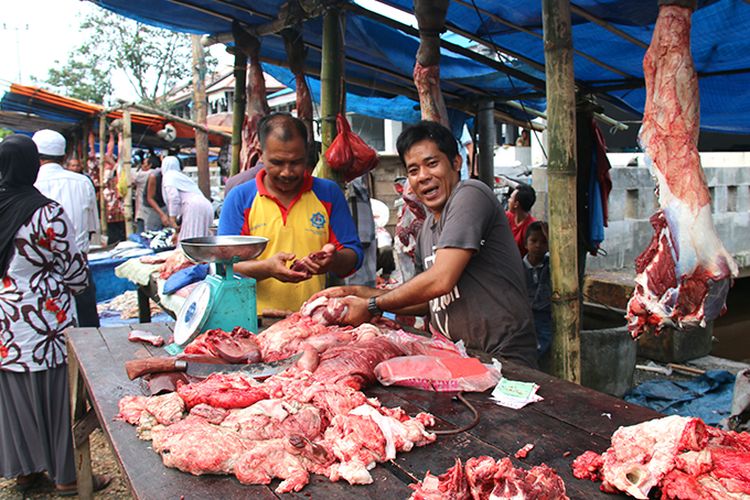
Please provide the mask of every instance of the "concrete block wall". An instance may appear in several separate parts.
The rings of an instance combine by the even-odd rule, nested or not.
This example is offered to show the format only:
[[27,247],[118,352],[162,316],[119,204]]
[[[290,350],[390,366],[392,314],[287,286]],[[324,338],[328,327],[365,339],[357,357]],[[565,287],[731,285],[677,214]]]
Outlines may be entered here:
[[[649,219],[659,206],[654,192],[655,182],[645,167],[616,166],[610,171],[613,187],[609,200],[609,226],[605,228],[605,239],[601,246],[607,255],[587,258],[587,270],[614,270],[634,268],[634,259],[646,248],[653,234]],[[750,255],[750,163],[739,166],[727,166],[720,155],[703,157],[705,175],[712,197],[712,210],[714,223],[718,234],[727,249],[736,259],[742,268]],[[537,192],[537,202],[532,210],[534,217],[548,220],[547,168],[534,168],[532,172],[532,183]]]

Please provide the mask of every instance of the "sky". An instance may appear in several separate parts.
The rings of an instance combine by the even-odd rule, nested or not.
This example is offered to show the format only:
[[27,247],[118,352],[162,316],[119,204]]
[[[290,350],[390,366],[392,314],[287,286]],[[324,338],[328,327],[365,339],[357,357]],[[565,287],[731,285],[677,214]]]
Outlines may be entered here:
[[[68,54],[85,40],[78,27],[86,14],[102,9],[92,3],[78,0],[24,0],[22,1],[4,1],[0,21],[0,95],[9,88],[11,83],[34,85],[32,77],[42,80],[46,79],[49,68],[54,67],[56,60],[64,64],[67,60]],[[124,74],[112,74],[115,89],[113,97],[126,100],[134,100],[136,95]],[[220,65],[231,64],[232,60],[225,52],[222,45],[211,47],[211,54],[219,59]]]
[[[41,81],[46,79],[49,69],[55,66],[55,60],[63,64],[68,60],[68,54],[84,41],[84,36],[78,28],[85,15],[102,9],[91,2],[79,0],[4,0],[0,22],[0,95],[9,88],[11,83],[34,85],[33,76]],[[416,21],[413,16],[383,5],[376,0],[355,0],[362,6],[416,27]],[[136,94],[124,74],[117,72],[111,76],[114,89],[114,98],[129,101],[136,100]],[[223,45],[217,44],[209,49],[212,55],[219,60],[219,72],[230,71],[234,60],[225,51]]]

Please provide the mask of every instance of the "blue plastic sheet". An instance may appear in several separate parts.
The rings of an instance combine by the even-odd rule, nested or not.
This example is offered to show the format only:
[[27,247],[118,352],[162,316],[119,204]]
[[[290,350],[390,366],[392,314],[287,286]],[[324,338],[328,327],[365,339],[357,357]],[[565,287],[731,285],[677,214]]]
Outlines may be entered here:
[[667,415],[677,415],[689,417],[699,417],[706,423],[710,425],[716,425],[724,418],[728,417],[731,409],[735,377],[730,372],[722,370],[711,370],[694,379],[685,381],[657,380],[647,381],[632,389],[623,397],[626,401],[644,406]]
[[[642,65],[645,48],[650,42],[658,12],[658,3],[653,0],[577,0],[576,7],[638,41],[634,43],[572,11],[573,62],[576,80],[584,92],[593,91],[624,109],[642,113],[645,96]],[[707,130],[750,134],[750,2],[742,0],[698,0],[692,19],[691,49],[699,77],[701,127]],[[414,114],[412,98],[393,99],[395,94],[414,96],[411,80],[418,40],[414,36],[344,9],[346,76],[352,78],[347,84],[347,108],[351,111],[381,118]],[[451,2],[446,17],[447,24],[467,33],[475,34],[504,53],[503,62],[533,77],[544,80],[544,51],[541,3],[527,0],[473,0],[469,2]],[[100,6],[140,21],[183,32],[219,34],[230,33],[232,18],[248,26],[259,26],[276,17],[284,0],[191,0],[190,5],[166,0],[91,0]],[[444,49],[441,58],[441,86],[447,101],[467,101],[490,95],[503,110],[502,101],[526,96],[525,105],[541,110],[545,108],[543,84],[540,88],[518,78],[511,78],[491,67]],[[321,17],[303,22],[302,33],[309,50],[305,61],[307,74],[318,74],[321,66],[322,26]],[[272,64],[284,65],[287,59],[281,36],[271,35],[262,38],[261,57]],[[382,0],[407,12],[413,12],[413,0]],[[388,93],[376,90],[369,82],[379,82],[382,88],[402,88],[408,91]],[[371,98],[384,98],[380,101],[367,102]],[[517,115],[518,111],[508,108],[508,112]],[[353,96],[363,98],[359,103]]]
[[178,271],[169,277],[165,282],[163,290],[165,294],[171,294],[192,283],[205,279],[208,273],[209,268],[209,264],[198,264]]

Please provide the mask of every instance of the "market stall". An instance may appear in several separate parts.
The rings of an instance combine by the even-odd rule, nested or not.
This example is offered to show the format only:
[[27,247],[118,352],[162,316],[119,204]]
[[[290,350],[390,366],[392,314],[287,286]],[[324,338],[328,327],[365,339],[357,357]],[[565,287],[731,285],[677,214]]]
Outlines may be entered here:
[[[333,483],[316,475],[297,496],[320,498],[348,498],[354,495],[370,498],[407,498],[411,491],[407,485],[421,479],[428,470],[438,474],[452,466],[455,459],[484,455],[500,458],[513,455],[528,443],[536,445],[525,459],[512,458],[514,465],[524,467],[545,463],[556,470],[563,479],[570,498],[618,498],[600,492],[596,483],[574,479],[570,467],[574,458],[588,449],[603,450],[607,448],[611,435],[619,426],[635,424],[660,415],[655,412],[515,364],[505,363],[503,371],[508,378],[535,382],[541,386],[538,392],[545,400],[517,410],[497,406],[485,393],[468,394],[467,398],[480,412],[480,423],[469,431],[451,436],[441,436],[432,444],[413,450],[371,470],[375,482],[365,486],[352,486],[343,481]],[[230,477],[212,476],[192,476],[164,466],[159,455],[150,450],[149,443],[138,440],[132,427],[124,422],[114,420],[120,398],[127,395],[144,394],[142,381],[128,381],[124,367],[126,361],[137,358],[166,355],[163,349],[126,340],[131,327],[98,329],[88,328],[73,329],[68,333],[69,363],[72,379],[78,381],[71,393],[77,418],[75,435],[82,471],[90,466],[87,447],[88,435],[98,420],[125,475],[134,498],[276,498],[272,491],[278,484],[278,480],[268,486],[247,486]],[[411,389],[379,386],[366,391],[368,395],[378,397],[385,406],[401,406],[410,416],[424,410],[438,418],[437,429],[451,429],[465,425],[473,419],[471,413],[451,399],[455,394],[424,392]],[[171,335],[170,326],[152,323],[146,329],[167,338]],[[83,412],[85,397],[96,414]],[[80,498],[91,498],[83,492]]]

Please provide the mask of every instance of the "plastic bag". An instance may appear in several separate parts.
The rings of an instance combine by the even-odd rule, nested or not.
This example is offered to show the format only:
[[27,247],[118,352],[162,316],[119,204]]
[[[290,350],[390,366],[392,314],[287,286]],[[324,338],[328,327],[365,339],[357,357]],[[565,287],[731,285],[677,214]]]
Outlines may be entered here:
[[489,367],[481,363],[478,359],[469,357],[465,358],[453,356],[444,357],[418,355],[392,358],[378,364],[375,368],[374,373],[380,383],[385,386],[392,385],[406,386],[428,391],[445,392],[463,391],[468,392],[482,392],[496,385],[501,377],[500,371],[496,366]]
[[352,132],[346,117],[342,114],[338,114],[336,119],[338,134],[329,147],[325,154],[326,160],[332,169],[342,173],[344,180],[348,182],[368,172],[377,166],[379,159],[376,151],[365,143],[360,137]]
[[332,169],[336,171],[345,171],[351,168],[354,161],[354,157],[352,151],[349,138],[350,128],[347,120],[342,114],[338,114],[336,120],[338,134],[324,154],[327,162]]

